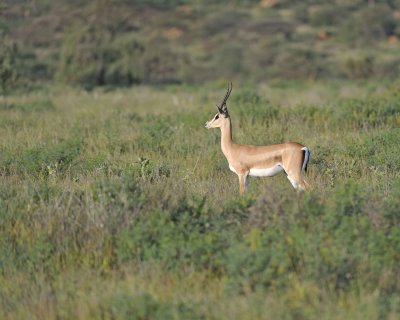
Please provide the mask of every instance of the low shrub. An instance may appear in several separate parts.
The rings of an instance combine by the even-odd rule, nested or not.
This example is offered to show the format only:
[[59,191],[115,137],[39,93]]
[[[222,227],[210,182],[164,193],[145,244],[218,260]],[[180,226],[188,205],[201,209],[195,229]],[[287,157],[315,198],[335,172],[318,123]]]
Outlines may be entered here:
[[158,301],[149,294],[147,293],[139,292],[135,295],[128,294],[123,292],[112,295],[99,306],[102,317],[109,317],[113,319],[158,319],[162,320],[167,319],[203,319],[203,317],[199,316],[192,306],[188,306],[181,302],[177,303],[169,302],[162,302]]
[[56,176],[65,172],[76,158],[79,154],[83,143],[78,139],[73,139],[48,148],[40,147],[29,149],[23,152],[21,156],[17,157],[16,161],[18,164],[19,171],[36,175],[41,173],[45,176]]
[[122,231],[118,239],[117,252],[118,259],[121,263],[132,260],[147,261],[158,261],[170,269],[177,270],[185,266],[201,269],[205,268],[217,271],[221,269],[222,258],[230,236],[227,226],[221,216],[213,214],[204,209],[204,199],[195,199],[194,203],[182,200],[179,207],[174,212],[152,212],[138,217],[130,228]]

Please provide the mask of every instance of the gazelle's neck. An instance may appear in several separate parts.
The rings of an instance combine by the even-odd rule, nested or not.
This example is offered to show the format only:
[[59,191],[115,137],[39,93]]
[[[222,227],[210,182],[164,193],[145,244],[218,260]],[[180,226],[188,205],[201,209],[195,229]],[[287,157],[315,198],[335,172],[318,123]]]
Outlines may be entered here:
[[221,130],[221,148],[226,157],[227,155],[228,152],[229,154],[229,149],[230,149],[233,143],[232,138],[232,134],[231,121],[229,117],[226,122],[225,120],[220,128]]

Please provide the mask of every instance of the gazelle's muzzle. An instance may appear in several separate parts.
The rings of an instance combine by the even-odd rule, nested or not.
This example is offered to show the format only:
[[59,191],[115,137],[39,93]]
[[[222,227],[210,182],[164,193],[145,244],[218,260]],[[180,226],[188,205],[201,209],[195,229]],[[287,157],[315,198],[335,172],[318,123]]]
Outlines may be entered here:
[[205,124],[205,128],[210,129],[211,128],[210,125],[210,121],[207,121]]

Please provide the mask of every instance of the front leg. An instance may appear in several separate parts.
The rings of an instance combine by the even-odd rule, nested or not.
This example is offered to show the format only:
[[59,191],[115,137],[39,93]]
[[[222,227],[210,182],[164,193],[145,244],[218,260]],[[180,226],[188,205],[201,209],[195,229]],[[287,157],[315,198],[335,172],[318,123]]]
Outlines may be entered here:
[[248,174],[238,174],[239,182],[239,188],[240,194],[242,194],[247,191],[248,187]]

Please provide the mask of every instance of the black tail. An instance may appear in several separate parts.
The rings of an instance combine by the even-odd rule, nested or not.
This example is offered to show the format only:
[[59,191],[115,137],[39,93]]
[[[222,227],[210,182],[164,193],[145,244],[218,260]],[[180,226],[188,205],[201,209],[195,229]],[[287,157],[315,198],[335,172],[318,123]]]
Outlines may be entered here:
[[308,147],[302,147],[304,148],[300,149],[304,151],[304,159],[302,167],[302,171],[307,172],[308,164],[309,160],[310,162],[310,158],[311,154],[310,151]]

